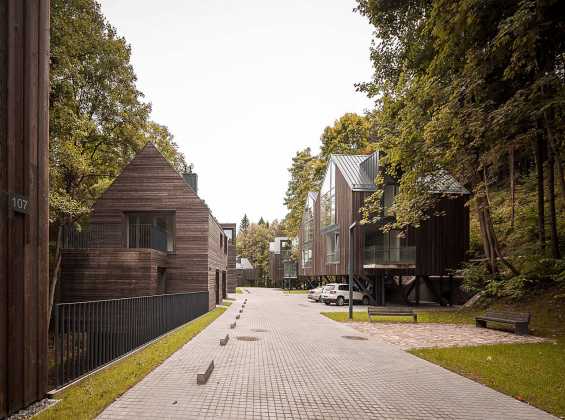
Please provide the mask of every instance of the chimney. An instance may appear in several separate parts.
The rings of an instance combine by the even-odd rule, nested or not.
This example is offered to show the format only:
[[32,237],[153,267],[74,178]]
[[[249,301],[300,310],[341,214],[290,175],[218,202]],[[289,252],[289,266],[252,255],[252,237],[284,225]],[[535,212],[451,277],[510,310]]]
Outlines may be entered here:
[[197,195],[198,191],[198,177],[196,173],[187,173],[183,174],[183,177],[185,181],[188,185],[192,187],[192,188]]

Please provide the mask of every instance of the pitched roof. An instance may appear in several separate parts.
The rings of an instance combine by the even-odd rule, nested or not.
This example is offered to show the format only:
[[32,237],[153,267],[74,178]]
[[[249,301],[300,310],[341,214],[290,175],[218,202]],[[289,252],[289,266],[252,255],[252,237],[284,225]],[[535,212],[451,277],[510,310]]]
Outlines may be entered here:
[[376,187],[373,181],[368,176],[365,171],[361,167],[361,163],[367,159],[368,155],[331,155],[331,159],[336,165],[350,187],[354,191],[376,191]]
[[240,262],[237,262],[236,265],[236,269],[251,269],[255,268],[253,266],[247,258],[240,258]]
[[[339,169],[349,186],[354,191],[376,191],[376,186],[374,182],[363,168],[361,164],[367,160],[370,155],[331,155],[331,159]],[[440,170],[435,174],[423,178],[422,181],[429,186],[430,193],[447,194],[469,194],[469,191],[457,181],[446,170]]]

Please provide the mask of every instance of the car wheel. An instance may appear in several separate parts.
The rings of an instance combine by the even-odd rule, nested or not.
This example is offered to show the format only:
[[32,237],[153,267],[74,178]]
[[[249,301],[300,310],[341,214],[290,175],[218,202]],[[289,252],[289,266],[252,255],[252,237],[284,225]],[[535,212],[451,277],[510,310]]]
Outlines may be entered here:
[[330,302],[328,301],[324,301],[325,304],[329,306],[330,304]]
[[338,296],[337,300],[336,301],[336,305],[339,306],[343,306],[344,302],[344,298],[342,296]]
[[364,296],[362,300],[362,304],[364,305],[368,305],[369,304],[369,300],[368,296]]

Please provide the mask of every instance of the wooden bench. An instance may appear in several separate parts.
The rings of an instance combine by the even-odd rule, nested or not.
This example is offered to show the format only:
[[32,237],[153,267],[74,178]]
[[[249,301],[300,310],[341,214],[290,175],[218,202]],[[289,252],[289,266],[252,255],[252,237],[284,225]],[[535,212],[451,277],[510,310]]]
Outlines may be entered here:
[[531,316],[531,313],[522,313],[502,312],[488,311],[482,316],[476,317],[476,327],[483,328],[487,328],[487,322],[493,322],[505,324],[510,324],[514,326],[515,335],[528,335],[528,327]]
[[368,306],[368,318],[369,322],[372,322],[371,316],[403,316],[412,317],[413,322],[417,322],[417,315],[414,311],[410,309],[396,308],[378,307],[372,306]]

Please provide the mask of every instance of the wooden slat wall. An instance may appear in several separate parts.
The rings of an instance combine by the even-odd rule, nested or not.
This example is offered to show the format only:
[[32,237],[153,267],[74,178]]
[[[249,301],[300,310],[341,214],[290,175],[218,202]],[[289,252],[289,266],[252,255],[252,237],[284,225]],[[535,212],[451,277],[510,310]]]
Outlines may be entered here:
[[469,209],[465,205],[468,196],[461,196],[455,199],[442,198],[434,210],[441,212],[445,212],[445,216],[434,216],[424,222],[421,227],[416,230],[416,274],[427,275],[444,275],[448,269],[454,269],[459,268],[462,262],[466,260],[466,254],[469,248]]
[[271,281],[271,287],[282,287],[283,283],[284,271],[282,261],[281,254],[269,253],[269,269]]
[[167,292],[166,286],[163,290],[158,282],[157,267],[167,267],[167,257],[165,253],[150,249],[102,248],[98,249],[64,250],[64,266],[62,272],[62,280],[61,301],[66,302],[86,301],[92,300],[93,296],[97,299],[106,299],[153,295]]
[[227,293],[235,293],[237,285],[236,260],[237,255],[236,244],[236,229],[237,227],[235,223],[223,223],[221,228],[228,229],[232,229],[233,231],[232,239],[228,243],[228,249],[227,272]]
[[[0,0],[0,418],[44,397],[47,389],[48,264],[48,70],[49,46],[49,3],[45,0]],[[10,211],[8,193],[19,193],[29,198],[28,213],[24,215]]]
[[[209,258],[213,259],[215,268],[226,269],[227,256],[219,260],[214,256],[209,257],[210,252],[219,247],[219,235],[222,231],[206,205],[169,164],[152,143],[148,143],[129,164],[95,204],[90,219],[90,223],[114,226],[113,230],[123,233],[109,237],[105,247],[123,248],[128,244],[125,236],[126,212],[144,212],[148,211],[171,212],[175,214],[175,252],[167,254],[167,293],[174,293],[204,291],[213,292],[216,284],[212,285]],[[106,295],[107,284],[96,282],[97,286],[91,287],[91,299],[95,300]],[[115,271],[109,274],[108,281],[118,280],[123,273]],[[211,303],[210,309],[215,306]],[[217,246],[211,242],[217,242]]]
[[[222,228],[220,225],[211,214],[209,214],[208,247],[207,256],[208,254],[208,287],[210,303],[210,308],[214,307],[216,298],[216,270],[220,271],[219,284],[220,298],[223,286],[222,283],[222,272],[227,270],[227,261],[228,257],[224,250],[223,242],[226,238]],[[220,236],[222,236],[222,246],[220,246]]]

